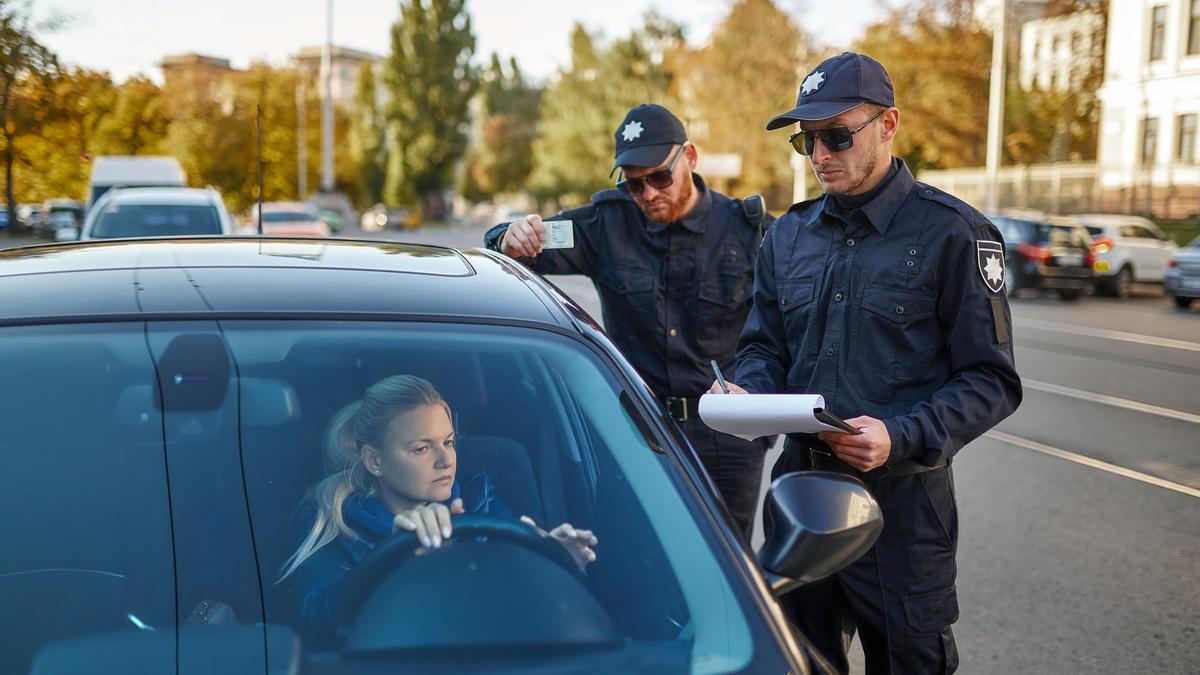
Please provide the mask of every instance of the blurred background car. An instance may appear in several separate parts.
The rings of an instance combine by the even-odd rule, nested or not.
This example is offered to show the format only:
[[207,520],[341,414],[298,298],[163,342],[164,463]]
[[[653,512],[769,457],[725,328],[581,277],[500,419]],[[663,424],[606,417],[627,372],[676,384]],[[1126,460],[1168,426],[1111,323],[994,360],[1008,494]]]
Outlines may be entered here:
[[1194,239],[1187,246],[1176,251],[1168,262],[1164,277],[1164,285],[1166,293],[1173,298],[1176,305],[1182,309],[1188,308],[1196,298],[1200,297],[1200,236]]
[[17,226],[13,230],[27,232],[33,232],[40,221],[41,213],[41,204],[18,204],[17,213]]
[[[262,205],[262,235],[269,236],[328,237],[331,231],[328,223],[320,218],[318,211],[313,205],[301,202],[267,202]],[[256,204],[251,210],[248,220],[238,231],[245,234],[256,234],[258,230],[258,205]]]
[[382,204],[377,204],[369,210],[363,213],[360,220],[360,228],[365,232],[378,232],[387,229],[415,229],[421,225],[421,217],[418,211],[410,209],[390,209]]
[[1076,300],[1087,292],[1093,281],[1091,239],[1086,229],[1079,224],[1067,222],[1051,222],[1049,218],[1037,212],[1025,211],[1003,211],[1000,215],[988,216],[1003,235],[1005,246],[1005,283],[1008,296],[1015,297],[1023,288],[1054,290],[1063,300]]
[[87,199],[87,207],[89,211],[108,190],[116,188],[152,187],[186,187],[186,177],[178,161],[172,157],[138,156],[101,156],[95,158],[90,176]]
[[212,188],[157,188],[112,189],[101,198],[87,215],[80,239],[95,239],[189,235],[232,234],[234,229],[232,220],[218,191]]
[[344,220],[343,215],[336,210],[317,207],[317,216],[327,224],[331,233],[336,233],[340,231],[344,224]]
[[37,232],[42,236],[52,238],[58,241],[71,241],[79,238],[79,230],[83,215],[83,206],[79,201],[68,199],[52,199],[43,203],[40,216],[40,222]]
[[1117,214],[1081,214],[1065,217],[1061,220],[1080,223],[1086,227],[1093,240],[1094,266],[1097,292],[1124,298],[1130,295],[1134,283],[1161,283],[1168,262],[1178,249],[1177,244],[1153,222],[1143,217]]
[[7,209],[7,205],[0,204],[0,230],[8,230],[10,225],[9,218],[9,214]]

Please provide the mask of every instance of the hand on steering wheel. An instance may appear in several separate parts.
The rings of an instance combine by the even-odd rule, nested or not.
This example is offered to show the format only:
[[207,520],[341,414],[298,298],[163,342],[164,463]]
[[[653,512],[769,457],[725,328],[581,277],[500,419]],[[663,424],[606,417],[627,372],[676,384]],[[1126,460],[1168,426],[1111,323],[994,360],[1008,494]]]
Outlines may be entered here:
[[432,548],[437,548],[452,536],[453,528],[451,514],[464,514],[462,499],[457,497],[449,506],[436,502],[418,506],[396,515],[393,521],[393,531],[409,531],[415,534],[424,547],[417,552]]
[[598,540],[592,531],[574,528],[570,523],[563,523],[549,532],[542,531],[532,518],[526,515],[521,516],[520,520],[560,543],[571,556],[580,571],[584,570],[588,564],[596,560],[596,555],[592,547],[598,545]]

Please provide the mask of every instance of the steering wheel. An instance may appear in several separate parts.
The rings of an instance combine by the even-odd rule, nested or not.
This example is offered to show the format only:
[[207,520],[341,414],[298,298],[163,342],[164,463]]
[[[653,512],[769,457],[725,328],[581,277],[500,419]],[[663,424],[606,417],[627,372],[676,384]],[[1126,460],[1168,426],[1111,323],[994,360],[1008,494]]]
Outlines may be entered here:
[[[373,549],[343,580],[333,608],[336,616],[347,622],[353,619],[374,590],[398,567],[414,556],[421,544],[415,532],[400,530],[391,534]],[[580,571],[565,547],[556,540],[537,529],[512,517],[483,514],[452,515],[453,531],[451,540],[463,540],[484,537],[491,541],[500,541],[514,544],[554,562],[577,578],[582,578]],[[439,549],[432,549],[426,554],[436,554]]]

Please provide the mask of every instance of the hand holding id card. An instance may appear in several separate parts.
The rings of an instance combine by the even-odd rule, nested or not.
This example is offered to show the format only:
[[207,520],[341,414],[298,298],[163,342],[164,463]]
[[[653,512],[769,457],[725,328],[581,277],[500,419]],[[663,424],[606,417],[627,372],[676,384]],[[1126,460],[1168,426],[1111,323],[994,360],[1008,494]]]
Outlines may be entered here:
[[574,247],[573,228],[573,221],[569,220],[562,219],[558,220],[546,220],[542,222],[545,229],[545,235],[540,241],[542,249],[561,249]]

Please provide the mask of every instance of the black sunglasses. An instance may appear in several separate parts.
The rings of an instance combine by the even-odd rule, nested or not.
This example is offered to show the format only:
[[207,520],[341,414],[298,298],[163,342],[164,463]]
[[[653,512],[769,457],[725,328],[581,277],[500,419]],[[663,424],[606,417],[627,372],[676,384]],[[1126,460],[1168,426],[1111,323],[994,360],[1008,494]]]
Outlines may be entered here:
[[814,151],[817,139],[831,152],[841,152],[853,148],[853,136],[865,128],[878,118],[887,108],[880,110],[873,116],[856,129],[851,130],[846,127],[835,127],[812,131],[801,131],[791,136],[789,141],[797,153],[809,157]]
[[625,177],[622,171],[622,179],[617,182],[616,187],[636,198],[643,194],[646,184],[659,191],[668,188],[673,184],[673,169],[687,144],[685,142],[676,152],[668,167],[637,178]]

